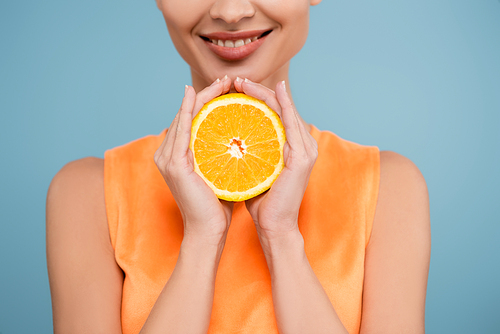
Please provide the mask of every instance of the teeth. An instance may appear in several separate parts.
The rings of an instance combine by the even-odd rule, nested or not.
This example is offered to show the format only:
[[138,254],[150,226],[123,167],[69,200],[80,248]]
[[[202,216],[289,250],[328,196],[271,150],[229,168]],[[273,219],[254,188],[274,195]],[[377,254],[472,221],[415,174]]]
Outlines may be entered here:
[[231,48],[235,47],[237,48],[248,44],[257,40],[259,38],[257,37],[251,37],[253,38],[239,39],[234,41],[232,40],[223,40],[211,39],[211,42],[216,45],[226,47],[231,47]]

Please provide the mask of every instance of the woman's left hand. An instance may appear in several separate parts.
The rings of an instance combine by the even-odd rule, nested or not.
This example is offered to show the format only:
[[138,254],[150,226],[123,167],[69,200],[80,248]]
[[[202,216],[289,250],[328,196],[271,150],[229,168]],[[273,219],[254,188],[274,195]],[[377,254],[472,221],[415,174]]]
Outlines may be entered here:
[[264,252],[269,253],[271,249],[266,249],[276,243],[280,244],[291,235],[299,234],[298,225],[298,218],[299,210],[309,179],[310,175],[318,154],[317,143],[307,130],[305,125],[298,114],[287,93],[284,80],[277,84],[275,92],[264,86],[247,80],[244,81],[238,78],[233,82],[236,90],[264,101],[271,108],[281,117],[285,130],[287,140],[284,146],[284,158],[285,166],[270,190],[252,199],[246,201],[246,205],[255,223]]
[[298,227],[298,216],[300,207],[318,152],[317,144],[314,138],[310,135],[287,94],[284,82],[277,83],[275,92],[261,85],[249,82],[234,81],[236,90],[261,99],[280,115],[285,128],[287,139],[284,148],[285,167],[269,191],[245,202],[255,223],[259,238],[266,260],[270,272],[274,311],[280,332],[293,333],[304,332],[305,328],[314,333],[347,333],[327,295],[311,266],[305,252],[304,241]]

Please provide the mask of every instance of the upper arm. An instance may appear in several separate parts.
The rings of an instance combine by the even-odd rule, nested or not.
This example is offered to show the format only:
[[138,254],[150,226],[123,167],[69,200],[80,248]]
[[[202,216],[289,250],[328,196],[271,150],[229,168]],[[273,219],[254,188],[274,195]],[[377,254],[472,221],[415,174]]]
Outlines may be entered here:
[[430,225],[428,191],[424,178],[416,166],[409,160],[398,154],[391,152],[381,152],[379,196],[370,241],[366,250],[361,333],[424,333],[425,301],[430,258]]
[[86,158],[69,163],[58,172],[52,181],[47,194],[46,223],[47,258],[49,279],[51,291],[54,326],[54,333],[121,333],[120,312],[123,275],[114,258],[114,254],[109,235],[104,199],[103,160],[96,158]]

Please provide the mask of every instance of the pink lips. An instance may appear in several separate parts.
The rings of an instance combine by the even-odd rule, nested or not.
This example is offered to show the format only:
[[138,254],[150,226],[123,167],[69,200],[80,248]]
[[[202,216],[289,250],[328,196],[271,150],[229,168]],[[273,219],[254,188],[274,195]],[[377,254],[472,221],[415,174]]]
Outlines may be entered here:
[[[230,47],[220,46],[204,39],[204,41],[208,48],[218,56],[223,59],[233,61],[244,59],[257,50],[261,46],[268,35],[265,35],[250,43],[239,47]],[[236,40],[250,38],[262,35],[264,33],[270,30],[251,30],[253,31],[230,32],[218,32],[201,35],[211,40],[213,39],[218,40],[230,40],[234,41]]]

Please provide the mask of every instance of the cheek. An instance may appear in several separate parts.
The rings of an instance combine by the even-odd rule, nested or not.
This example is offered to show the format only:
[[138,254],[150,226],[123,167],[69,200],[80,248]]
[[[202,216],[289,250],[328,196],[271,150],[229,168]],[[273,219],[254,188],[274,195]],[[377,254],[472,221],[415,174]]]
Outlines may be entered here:
[[185,58],[189,56],[189,45],[193,42],[191,36],[192,29],[200,20],[206,12],[206,5],[207,1],[203,0],[161,0],[160,5],[160,9],[162,12],[172,41],[178,52],[185,60],[190,62]]
[[290,0],[283,5],[281,13],[282,21],[286,23],[286,27],[290,29],[302,37],[306,37],[308,32],[309,24],[309,12],[310,6],[308,1],[300,0]]
[[261,8],[266,15],[280,23],[292,24],[298,20],[307,19],[309,15],[309,10],[310,6],[309,1],[305,0],[260,0],[259,3]]
[[282,0],[278,1],[273,1],[274,7],[266,13],[270,17],[281,25],[283,39],[281,43],[281,50],[285,51],[290,58],[297,53],[302,48],[306,41],[309,28],[309,10],[310,8],[309,1],[299,0]]
[[160,9],[162,12],[168,28],[171,35],[179,35],[181,36],[190,35],[192,29],[204,14],[206,12],[205,5],[206,1],[202,0],[160,0]]
[[190,21],[195,20],[197,15],[202,11],[204,1],[199,0],[193,1],[189,1],[173,0],[175,1],[163,0],[162,3],[162,11],[171,19],[175,19],[179,21]]

